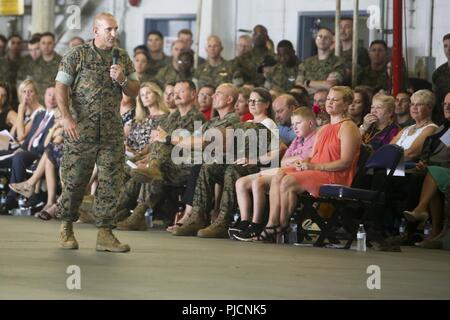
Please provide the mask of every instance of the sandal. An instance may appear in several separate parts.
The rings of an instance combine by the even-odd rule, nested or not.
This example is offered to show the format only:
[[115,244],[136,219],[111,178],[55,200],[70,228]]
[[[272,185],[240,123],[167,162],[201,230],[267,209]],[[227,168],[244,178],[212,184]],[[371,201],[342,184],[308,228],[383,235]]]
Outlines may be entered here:
[[[275,225],[277,226],[265,227],[263,230],[260,234],[253,238],[254,241],[260,241],[266,243],[277,243],[278,236],[278,232],[277,229],[281,226],[279,225]],[[269,232],[269,230],[273,230],[273,232]]]
[[40,219],[46,221],[51,220],[53,218],[52,215],[45,210],[41,210],[43,211],[37,212],[35,216]]

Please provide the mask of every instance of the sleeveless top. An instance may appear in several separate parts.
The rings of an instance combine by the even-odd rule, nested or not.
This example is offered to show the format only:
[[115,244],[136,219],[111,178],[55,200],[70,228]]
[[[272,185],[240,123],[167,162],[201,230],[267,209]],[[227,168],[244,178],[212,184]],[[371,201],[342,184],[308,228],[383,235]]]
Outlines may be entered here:
[[425,128],[432,126],[436,128],[438,128],[437,124],[431,123],[414,131],[412,135],[408,135],[411,130],[413,130],[414,125],[405,128],[402,133],[399,139],[395,144],[399,146],[406,150],[409,149],[416,139],[418,138]]

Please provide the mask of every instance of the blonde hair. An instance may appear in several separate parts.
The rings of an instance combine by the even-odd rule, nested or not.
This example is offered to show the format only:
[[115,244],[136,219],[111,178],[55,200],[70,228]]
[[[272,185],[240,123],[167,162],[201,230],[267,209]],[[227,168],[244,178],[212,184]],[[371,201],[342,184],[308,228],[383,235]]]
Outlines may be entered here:
[[157,100],[156,105],[157,105],[159,110],[165,113],[169,113],[169,111],[168,107],[164,104],[163,97],[163,93],[160,88],[156,83],[152,82],[145,82],[141,84],[138,97],[137,98],[135,120],[136,122],[140,122],[144,120],[148,115],[148,111],[147,110],[144,106],[140,97],[140,90],[144,88],[149,88],[151,92],[155,94],[157,96]]
[[27,79],[20,83],[20,84],[17,90],[18,90],[19,103],[22,103],[21,92],[22,91],[28,86],[31,85],[36,95],[37,100],[38,100],[39,94],[36,84],[33,80]]
[[429,90],[425,89],[421,89],[423,90],[419,90],[412,94],[411,99],[411,101],[415,98],[419,99],[422,103],[430,107],[430,109],[433,109],[436,103],[436,98],[434,93]]
[[372,104],[375,100],[379,102],[384,106],[387,107],[388,111],[390,112],[394,112],[395,108],[395,98],[391,96],[379,93],[372,97]]
[[291,117],[301,117],[302,119],[309,120],[316,120],[316,117],[314,113],[310,108],[302,106],[294,110]]
[[352,102],[353,104],[354,96],[353,91],[350,87],[346,86],[335,86],[330,89],[331,90],[332,90],[341,94],[342,94],[344,102],[350,105]]

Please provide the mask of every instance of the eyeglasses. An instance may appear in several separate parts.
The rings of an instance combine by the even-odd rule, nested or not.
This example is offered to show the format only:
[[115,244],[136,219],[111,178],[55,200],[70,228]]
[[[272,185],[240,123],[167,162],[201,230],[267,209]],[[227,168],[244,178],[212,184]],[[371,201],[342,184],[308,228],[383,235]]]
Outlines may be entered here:
[[267,101],[263,99],[250,99],[247,101],[249,105],[261,105],[259,104],[264,103]]
[[315,37],[318,39],[323,39],[328,40],[326,39],[331,39],[331,37],[326,35],[322,35],[320,34]]
[[178,60],[177,63],[180,64],[189,64],[192,62],[189,60]]

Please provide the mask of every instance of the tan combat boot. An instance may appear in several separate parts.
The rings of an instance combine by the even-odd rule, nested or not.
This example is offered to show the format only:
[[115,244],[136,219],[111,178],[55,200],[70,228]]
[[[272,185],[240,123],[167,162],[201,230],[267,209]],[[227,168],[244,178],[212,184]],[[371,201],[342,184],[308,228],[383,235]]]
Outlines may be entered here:
[[145,231],[147,230],[147,226],[145,220],[145,213],[147,209],[147,206],[143,204],[139,204],[134,210],[132,214],[126,219],[125,220],[118,223],[117,222],[117,227],[119,230],[138,231]]
[[206,222],[205,219],[202,214],[196,213],[193,212],[183,224],[183,225],[175,229],[172,233],[173,235],[178,236],[196,236],[198,231],[206,226]]
[[160,168],[160,162],[157,160],[151,160],[149,163],[148,168],[142,169],[132,169],[130,173],[130,175],[134,181],[141,183],[150,183],[155,180],[162,180],[163,178]]
[[130,249],[129,245],[125,244],[121,244],[117,238],[115,237],[110,228],[99,228],[98,232],[97,239],[96,251],[122,252],[126,252],[130,251]]
[[63,221],[61,225],[60,232],[60,244],[63,249],[78,249],[79,247],[78,243],[74,236],[73,229],[73,222]]
[[226,218],[225,220],[225,215],[222,213],[220,213],[216,220],[210,225],[206,228],[198,230],[197,236],[203,238],[229,238],[228,233],[229,223]]

